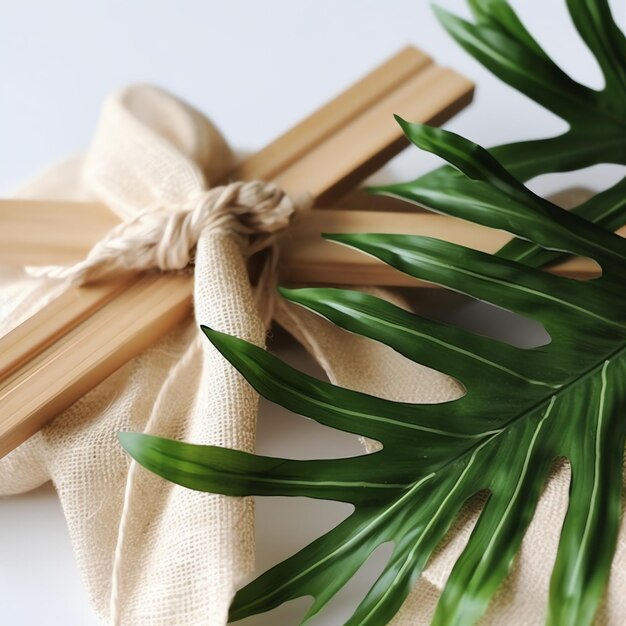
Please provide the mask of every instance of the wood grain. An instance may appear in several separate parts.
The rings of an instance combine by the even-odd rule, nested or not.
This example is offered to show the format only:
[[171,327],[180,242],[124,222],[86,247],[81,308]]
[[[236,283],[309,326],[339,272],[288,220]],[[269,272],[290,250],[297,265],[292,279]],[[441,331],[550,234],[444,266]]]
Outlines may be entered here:
[[[445,240],[489,253],[494,253],[512,238],[509,234],[453,218],[432,213],[418,208],[414,212],[347,210],[329,209],[314,211],[300,217],[281,241],[280,277],[282,282],[293,284],[302,283],[352,285],[419,286],[419,282],[396,271],[376,259],[323,239],[321,233],[396,233],[422,235]],[[80,298],[73,292],[69,292],[50,305],[50,311],[56,308],[61,322],[66,325],[72,322],[65,318],[69,312],[87,317],[93,309],[91,302],[106,297],[104,284],[79,289]],[[51,234],[63,239],[64,244],[68,242],[68,236],[77,237],[70,245],[78,260],[88,252],[89,245],[81,245],[79,236],[68,234],[65,226],[67,218],[77,224],[85,213],[83,203],[59,203],[58,220],[50,220],[48,227]],[[588,259],[576,257],[555,265],[549,271],[562,275],[580,278],[589,278],[597,275],[598,267]],[[42,212],[50,212],[51,202],[19,201],[19,210],[35,219]],[[29,253],[0,248],[0,265],[22,265],[29,257]],[[3,361],[0,365],[0,375],[6,375],[10,352],[5,349],[10,345],[2,339]],[[35,326],[37,315],[23,324],[24,332],[31,328],[45,336],[45,327]],[[12,210],[14,201],[0,201],[0,220]],[[110,213],[104,205],[90,205],[90,210],[99,213]],[[67,255],[62,245],[57,258],[52,250],[49,263]],[[16,348],[25,344],[21,339],[13,342]],[[626,227],[617,232],[626,237]]]
[[[321,233],[377,233],[419,235],[437,238],[491,254],[495,253],[512,238],[510,234],[457,219],[428,212],[382,212],[342,210],[312,211],[291,229],[282,246],[280,273],[281,283],[292,284],[372,285],[411,287],[434,287],[431,283],[421,282],[392,268],[379,260],[357,251],[322,238]],[[599,268],[595,262],[587,258],[573,257],[550,267],[549,271],[556,274],[583,279],[598,276]],[[626,226],[617,232],[622,236],[626,236]]]
[[[121,291],[109,304],[95,311],[88,319],[88,323],[77,324],[58,341],[39,352],[25,366],[14,371],[0,383],[0,456],[9,452],[135,355],[149,347],[162,332],[163,327],[173,327],[189,315],[191,308],[191,282],[188,277],[172,275],[150,275],[133,281],[129,288]],[[138,309],[150,310],[148,316],[128,315]]]

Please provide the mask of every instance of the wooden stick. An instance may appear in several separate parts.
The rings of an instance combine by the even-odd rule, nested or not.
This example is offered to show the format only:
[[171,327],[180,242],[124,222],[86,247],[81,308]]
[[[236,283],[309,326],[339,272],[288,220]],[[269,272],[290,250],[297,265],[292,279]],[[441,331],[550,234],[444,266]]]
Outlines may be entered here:
[[[99,309],[84,323],[77,325],[59,340],[34,356],[25,366],[16,370],[0,383],[0,454],[4,455],[18,445],[134,356],[151,345],[153,339],[161,335],[163,327],[172,328],[190,314],[190,279],[181,275],[152,275],[142,277],[123,290],[106,306]],[[128,315],[129,311],[143,310],[150,311],[150,315]]]
[[110,283],[85,286],[85,288],[67,290],[45,307],[45,315],[35,315],[26,320],[1,340],[0,382],[31,358],[52,344],[99,309],[129,286],[129,280],[117,280]]
[[[290,231],[282,244],[280,278],[283,283],[306,284],[365,285],[414,287],[434,287],[431,283],[421,282],[392,268],[379,260],[344,246],[322,239],[321,233],[377,233],[422,235],[447,241],[492,254],[496,252],[512,238],[510,234],[457,219],[428,212],[403,213],[339,210],[313,211],[302,218]],[[584,279],[599,275],[599,267],[592,260],[580,257],[574,257],[550,267],[549,271],[555,274]],[[617,232],[626,238],[626,226]]]
[[[332,209],[313,211],[300,217],[281,242],[281,256],[280,277],[283,282],[293,284],[303,283],[349,285],[428,286],[396,271],[376,259],[323,239],[321,233],[396,233],[429,236],[493,254],[512,238],[509,234],[461,220],[432,213],[416,207],[415,212],[340,210]],[[38,215],[51,213],[62,216],[47,223],[52,239],[62,241],[64,246],[69,244],[79,260],[88,252],[90,246],[80,245],[80,237],[70,234],[71,244],[65,224],[69,222],[80,225],[85,213],[83,203],[59,203],[59,211],[51,211],[51,203],[38,201],[0,201],[0,221],[9,214],[18,210],[35,220]],[[591,278],[597,274],[598,268],[590,259],[575,257],[549,268],[552,273],[579,278]],[[87,297],[75,305],[68,299],[66,304],[61,304],[61,298],[57,299],[59,314],[73,306],[87,318],[91,309],[91,300],[101,297],[102,284],[82,289]],[[31,256],[16,249],[0,248],[0,265],[23,265]],[[92,205],[88,207],[97,214],[109,212],[105,205]],[[0,374],[6,374],[8,359],[0,365]],[[61,247],[58,254],[59,258],[65,258],[67,248]],[[626,237],[626,226],[617,232]],[[30,325],[32,318],[20,327]],[[51,262],[56,262],[53,250]]]
[[121,220],[107,208],[98,203],[84,203],[12,199],[0,201],[0,264],[17,266],[28,265],[72,264],[84,258],[85,254],[112,228]]
[[[46,307],[29,320],[31,329],[19,327],[0,340],[0,354],[10,353],[11,359],[0,387],[0,456],[11,450],[129,359],[138,354],[175,326],[191,309],[192,281],[180,276],[153,275],[135,278],[122,285],[118,283],[102,285],[82,312],[73,308],[67,317],[58,316],[59,307]],[[337,99],[238,168],[229,178],[237,179],[270,177],[289,192],[308,191],[318,200],[332,200],[348,187],[370,174],[405,145],[404,137],[390,115],[398,112],[408,119],[434,123],[442,122],[469,102],[473,89],[471,83],[454,72],[435,67],[430,59],[415,49],[407,49]],[[84,288],[71,289],[62,297],[71,302],[83,299]],[[30,235],[14,233],[24,246]],[[31,229],[38,229],[37,223],[31,223]],[[35,239],[46,236],[38,233]]]
[[467,81],[451,70],[429,65],[419,73],[411,77],[360,115],[339,129],[273,178],[286,192],[295,193],[306,190],[316,198],[316,206],[331,204],[343,194],[380,168],[407,145],[407,140],[393,119],[392,112],[400,115],[406,119],[422,121],[432,124],[441,124],[470,101]]
[[250,157],[235,170],[233,179],[245,180],[255,178],[270,180],[274,179],[290,165],[375,104],[388,94],[432,64],[433,60],[421,51],[409,46],[403,49],[388,61],[359,81],[266,147]]

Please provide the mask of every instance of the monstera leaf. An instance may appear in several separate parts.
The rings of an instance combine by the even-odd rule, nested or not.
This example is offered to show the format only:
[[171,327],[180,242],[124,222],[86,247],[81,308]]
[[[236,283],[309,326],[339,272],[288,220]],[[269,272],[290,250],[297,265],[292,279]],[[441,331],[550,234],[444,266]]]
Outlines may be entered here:
[[411,192],[437,210],[511,232],[538,245],[594,259],[602,269],[602,277],[586,282],[560,277],[515,262],[426,237],[395,235],[333,235],[328,238],[374,255],[405,273],[461,292],[540,321],[551,336],[550,345],[525,350],[423,318],[370,295],[338,289],[283,290],[283,295],[349,330],[387,344],[410,359],[454,376],[468,391],[461,399],[444,404],[416,405],[389,401],[341,388],[302,374],[263,350],[244,341],[204,328],[205,334],[263,396],[320,423],[382,442],[382,451],[354,458],[302,461],[262,457],[235,451],[125,433],[122,440],[127,450],[146,467],[184,486],[231,495],[291,495],[339,500],[354,504],[354,513],[333,530],[238,592],[230,617],[235,620],[307,594],[315,598],[307,616],[312,616],[336,593],[380,544],[393,540],[395,547],[389,562],[348,623],[381,625],[393,616],[467,498],[485,489],[490,495],[469,542],[451,574],[433,621],[444,626],[474,622],[507,572],[534,511],[549,468],[557,457],[567,457],[572,471],[571,496],[551,585],[551,617],[554,624],[587,624],[591,620],[607,579],[619,522],[626,407],[626,313],[623,300],[626,262],[626,241],[534,195],[506,171],[488,152],[460,137],[441,130],[403,123],[410,140],[447,158],[463,172],[462,184],[441,190],[412,185]]
[[603,73],[605,84],[604,90],[596,91],[573,80],[552,61],[524,27],[505,0],[467,0],[476,20],[475,24],[469,23],[441,9],[436,9],[439,18],[450,34],[471,54],[498,77],[566,121],[570,128],[566,133],[556,138],[510,144],[493,149],[492,153],[518,178],[525,179],[550,171],[563,171],[585,167],[600,162],[626,164],[626,39],[613,20],[606,0],[566,0],[571,16],[580,35],[595,57]]
[[[448,32],[472,55],[503,81],[526,95],[568,123],[570,129],[559,137],[513,143],[491,148],[490,152],[519,180],[528,180],[540,174],[578,169],[599,163],[626,164],[626,39],[613,20],[606,0],[566,0],[576,28],[594,56],[603,74],[605,85],[601,91],[596,91],[575,81],[561,70],[547,55],[526,29],[505,0],[467,0],[477,22],[469,23],[435,6],[435,11]],[[574,212],[613,231],[626,223],[626,178],[601,197],[574,208]],[[502,253],[510,259],[537,253],[537,247],[513,240]],[[420,177],[419,182],[429,185],[432,179],[462,177],[454,168],[445,167]],[[539,255],[535,262],[554,260],[557,255]],[[391,186],[374,191],[395,195]]]
[[[573,82],[552,63],[503,0],[472,0],[476,25],[441,12],[441,19],[460,42],[499,76],[567,120],[571,127],[564,137],[486,149],[452,133],[399,120],[409,140],[419,147],[439,155],[451,164],[411,182],[378,189],[449,215],[513,233],[516,237],[496,256],[426,237],[382,234],[327,236],[331,240],[363,251],[420,280],[429,281],[539,321],[552,338],[548,345],[526,350],[418,316],[369,294],[328,288],[282,290],[283,296],[352,332],[386,344],[412,360],[453,376],[467,389],[460,399],[440,404],[422,405],[391,401],[335,386],[300,372],[263,350],[237,338],[203,327],[208,338],[264,397],[325,425],[380,441],[380,451],[351,458],[303,461],[265,457],[217,447],[195,445],[134,433],[120,434],[122,444],[135,459],[159,475],[189,488],[234,496],[259,495],[304,496],[352,503],[354,512],[332,530],[237,592],[231,611],[232,621],[268,610],[296,597],[314,597],[303,623],[318,613],[355,573],[379,545],[390,541],[395,546],[386,566],[347,623],[378,626],[392,619],[466,501],[479,491],[489,494],[477,523],[445,586],[432,622],[439,626],[475,623],[510,569],[555,458],[567,458],[571,468],[570,498],[551,581],[549,624],[579,626],[591,623],[608,578],[620,519],[624,444],[626,435],[626,241],[609,231],[625,222],[624,180],[568,213],[531,192],[519,181],[543,172],[581,167],[597,162],[625,162],[624,104],[626,46],[603,1],[568,1],[575,23],[607,77],[605,90],[598,93]],[[592,258],[602,270],[601,277],[585,282],[557,276],[538,268],[566,254]]]

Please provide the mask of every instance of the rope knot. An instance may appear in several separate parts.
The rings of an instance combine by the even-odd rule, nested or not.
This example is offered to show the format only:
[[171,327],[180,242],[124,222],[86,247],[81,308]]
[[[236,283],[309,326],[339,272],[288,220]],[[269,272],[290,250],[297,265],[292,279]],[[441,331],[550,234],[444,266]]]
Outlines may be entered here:
[[275,245],[277,235],[287,227],[295,214],[310,208],[312,201],[309,195],[295,197],[289,196],[274,184],[261,181],[235,182],[206,190],[197,190],[190,194],[183,205],[174,209],[161,206],[149,208],[132,219],[113,228],[106,237],[95,245],[83,261],[68,267],[31,268],[30,273],[37,276],[68,279],[79,285],[126,271],[139,271],[157,268],[164,271],[182,270],[192,262],[195,249],[201,235],[212,233],[234,233],[249,238],[248,255]]

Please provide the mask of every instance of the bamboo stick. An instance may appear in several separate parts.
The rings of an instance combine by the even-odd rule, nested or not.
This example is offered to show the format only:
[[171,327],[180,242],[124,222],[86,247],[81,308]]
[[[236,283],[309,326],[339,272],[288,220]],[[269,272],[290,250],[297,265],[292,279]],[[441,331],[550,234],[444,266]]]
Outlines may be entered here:
[[68,265],[83,259],[92,247],[112,228],[121,220],[105,206],[99,203],[65,202],[40,200],[3,199],[0,202],[0,265],[18,267],[30,265]]
[[45,307],[45,315],[35,315],[26,320],[1,340],[0,382],[34,356],[58,340],[67,332],[82,322],[112,299],[120,294],[128,285],[128,280],[118,280],[110,283],[86,286],[85,288],[65,290],[62,294]]
[[[0,456],[14,448],[83,394],[175,326],[190,311],[192,284],[186,277],[154,275],[134,278],[123,285],[108,283],[98,287],[89,304],[65,317],[58,315],[59,307],[46,307],[29,320],[31,329],[19,327],[0,340],[0,355],[11,354],[10,366],[5,369],[5,378],[0,384]],[[391,119],[392,113],[399,113],[409,119],[433,123],[442,122],[469,102],[473,87],[468,81],[452,71],[436,68],[430,59],[415,49],[407,49],[327,106],[242,165],[229,178],[271,178],[288,191],[310,191],[317,201],[332,199],[373,171],[402,148],[406,141]],[[64,296],[68,302],[84,301],[85,288],[70,289]],[[22,247],[28,237],[20,230]]]
[[[433,65],[433,60],[421,51],[409,46],[403,49],[389,60],[350,87],[335,98],[261,150],[250,157],[235,170],[232,178],[244,180],[254,178],[269,180],[273,179],[304,154],[320,144],[335,132],[368,109],[381,99],[427,67]],[[285,150],[287,144],[291,149]]]
[[[377,233],[419,235],[431,237],[451,242],[491,254],[495,253],[511,239],[511,234],[458,219],[427,212],[416,213],[342,210],[312,211],[294,225],[283,242],[281,253],[280,280],[286,284],[371,285],[406,287],[433,287],[432,283],[424,283],[400,272],[379,260],[357,251],[323,239],[321,233]],[[599,268],[595,262],[587,258],[572,257],[549,268],[550,273],[576,278],[587,279],[599,275]],[[626,227],[622,227],[617,233],[626,238]]]
[[[294,284],[300,283],[354,285],[419,286],[418,281],[400,273],[374,258],[322,239],[322,233],[372,233],[413,234],[437,238],[492,254],[511,239],[510,234],[468,222],[422,210],[417,207],[417,212],[340,210],[332,209],[313,211],[300,217],[281,241],[280,279],[285,283]],[[59,203],[60,210],[51,212],[61,216],[47,224],[52,239],[70,247],[76,254],[75,260],[83,258],[90,246],[80,244],[80,238],[66,230],[67,219],[78,225],[85,214],[83,203]],[[575,257],[552,266],[549,271],[556,274],[585,279],[597,275],[598,267],[589,259]],[[51,203],[38,201],[5,201],[0,201],[0,222],[6,215],[18,210],[36,220],[41,213],[50,213]],[[30,252],[5,249],[0,246],[0,265],[23,265],[31,258]],[[98,298],[101,284],[83,290],[94,293],[84,300],[85,317],[89,314],[90,298]],[[90,205],[90,210],[99,213],[109,212],[105,205]],[[66,258],[66,248],[61,247],[57,258]],[[6,360],[0,366],[0,375],[6,374]],[[56,262],[55,252],[51,251],[49,262]],[[626,237],[626,226],[617,232]],[[65,308],[59,305],[59,313]]]
[[[138,353],[145,349],[161,334],[164,327],[173,327],[190,314],[190,279],[181,275],[151,275],[142,277],[120,292],[110,303],[114,306],[104,306],[92,314],[87,321],[74,327],[59,340],[34,356],[25,366],[14,371],[0,383],[0,456],[9,452],[79,398]],[[149,315],[129,313],[140,309],[149,311]]]
[[398,114],[406,119],[422,121],[435,125],[442,123],[471,100],[467,81],[451,70],[434,66],[429,66],[400,85],[361,114],[340,128],[273,178],[286,192],[295,193],[306,190],[316,198],[316,206],[332,204],[343,194],[380,168],[407,145],[407,140],[393,119],[392,113]]

